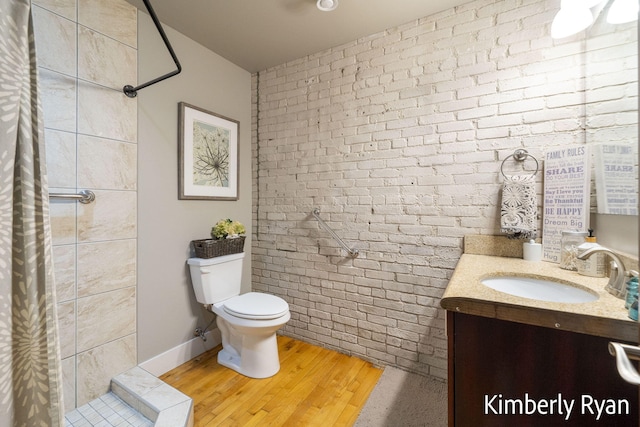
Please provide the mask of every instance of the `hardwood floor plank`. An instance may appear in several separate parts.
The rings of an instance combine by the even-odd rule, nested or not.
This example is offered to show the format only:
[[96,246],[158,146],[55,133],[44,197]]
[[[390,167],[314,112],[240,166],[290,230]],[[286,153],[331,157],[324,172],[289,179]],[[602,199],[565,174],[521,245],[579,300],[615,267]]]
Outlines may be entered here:
[[291,395],[291,390],[298,383],[303,380],[305,376],[312,375],[315,367],[326,358],[326,354],[322,348],[311,346],[305,343],[298,342],[297,350],[284,359],[281,364],[281,371],[274,378],[274,386],[266,387],[261,397],[251,405],[251,411],[255,411],[259,409],[272,412],[279,401]]
[[320,410],[316,417],[321,419],[323,425],[340,425],[337,421],[345,408],[349,403],[352,398],[354,393],[348,390],[348,386],[352,384],[364,367],[364,362],[355,364],[348,372],[340,371],[340,375],[332,385],[326,388],[323,396],[319,396],[313,403]]
[[[354,391],[354,394],[349,403],[357,407],[362,408],[366,402],[368,398],[370,393],[374,388],[382,373],[382,369],[377,371],[367,370],[362,376],[358,377],[358,385],[354,389],[349,391]],[[354,386],[356,385],[354,381]]]
[[[334,398],[340,398],[344,393],[346,385],[350,382],[346,370],[347,366],[344,362],[330,370],[325,377],[328,381],[318,383],[311,398],[308,399],[306,403],[310,404],[310,408],[298,416],[302,425],[308,425],[312,423],[312,420],[322,420],[323,425],[325,419],[329,418],[326,413],[331,411],[330,401]],[[351,364],[353,358],[346,361]]]
[[283,388],[284,393],[280,393],[265,405],[264,409],[270,412],[269,422],[273,425],[285,425],[289,422],[294,422],[304,410],[307,410],[310,405],[310,401],[315,393],[317,393],[320,386],[317,384],[324,380],[326,373],[330,371],[332,366],[341,355],[333,352],[320,359],[315,365],[311,366],[306,370],[300,371],[298,375]]
[[383,371],[366,361],[284,336],[278,336],[278,341],[281,369],[274,377],[263,379],[254,379],[246,377],[217,363],[217,354],[221,346],[209,351],[161,376],[162,380],[194,399],[195,427],[242,426],[352,426]]
[[351,426],[355,423],[362,408],[354,405],[349,402],[343,409],[336,421],[336,426]]
[[256,413],[252,414],[248,412],[245,412],[241,414],[234,414],[234,421],[236,425],[245,427],[258,426],[264,426],[269,424],[265,421],[269,413],[261,410]]
[[[291,394],[291,384],[301,381],[303,376],[309,374],[309,366],[326,358],[322,353],[320,348],[316,350],[310,347],[306,350],[314,350],[300,352],[300,347],[306,345],[305,343],[287,343],[287,339],[283,342],[284,346],[295,353],[292,357],[284,357],[281,366],[281,371],[276,375],[270,378],[260,379],[250,379],[231,371],[235,375],[245,379],[246,387],[232,387],[236,392],[233,396],[223,395],[224,401],[210,410],[209,416],[205,416],[206,421],[214,425],[231,416],[239,408],[250,406],[251,413],[262,409],[273,416],[274,409],[281,412],[283,403],[288,410],[288,399]],[[208,400],[203,402],[203,407],[212,406]],[[298,397],[301,391],[297,391]],[[258,401],[259,405],[253,404]],[[220,411],[221,407],[226,410]],[[215,415],[212,419],[211,414]]]

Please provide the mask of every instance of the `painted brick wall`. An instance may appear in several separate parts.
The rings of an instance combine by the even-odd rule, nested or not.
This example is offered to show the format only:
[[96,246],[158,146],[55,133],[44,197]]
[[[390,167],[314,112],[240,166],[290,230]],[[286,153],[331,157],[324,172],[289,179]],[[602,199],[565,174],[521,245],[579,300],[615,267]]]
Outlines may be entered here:
[[[585,34],[559,41],[549,38],[550,24],[560,1],[480,0],[255,74],[253,78],[254,236],[252,265],[254,290],[277,294],[289,302],[293,319],[282,329],[285,334],[373,361],[446,379],[446,337],[440,299],[462,251],[464,234],[499,234],[500,162],[518,148],[525,148],[540,160],[548,147],[585,143]],[[350,245],[357,247],[362,255],[351,260],[309,214],[317,206],[323,219]],[[635,36],[635,23],[617,28],[624,35],[598,38],[599,47],[629,43]],[[616,59],[612,66],[625,67],[628,75],[637,70],[637,62]],[[622,57],[635,55],[635,43],[630,53],[624,46]],[[637,105],[637,86],[631,82],[633,100]],[[519,165],[507,164],[504,170],[516,172]],[[541,172],[538,193],[542,192]],[[607,95],[597,101],[608,102]]]

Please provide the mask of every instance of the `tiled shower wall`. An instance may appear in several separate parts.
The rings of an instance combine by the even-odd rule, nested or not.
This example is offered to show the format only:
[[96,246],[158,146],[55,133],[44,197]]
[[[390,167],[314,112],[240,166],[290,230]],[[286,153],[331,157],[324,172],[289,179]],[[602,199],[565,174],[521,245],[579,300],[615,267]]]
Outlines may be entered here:
[[[462,252],[464,234],[498,234],[502,160],[520,147],[542,160],[546,148],[585,143],[585,42],[582,35],[556,42],[549,37],[550,24],[560,5],[560,0],[480,0],[255,74],[253,80],[254,217],[253,288],[278,295],[289,301],[292,316],[283,333],[381,363],[446,379],[446,338],[440,298]],[[611,45],[616,53],[599,57],[608,66],[600,68],[596,125],[622,128],[609,134],[625,135],[627,130],[638,141],[632,119],[637,103],[636,25],[617,26],[621,34],[590,38],[603,55]],[[317,206],[323,219],[349,244],[361,250],[358,259],[349,258],[309,214]],[[605,80],[614,73],[626,89],[606,88]],[[518,172],[518,164],[505,164],[506,173]],[[538,174],[538,194],[542,191],[542,173]]]
[[136,263],[137,101],[122,94],[122,86],[137,83],[137,11],[123,0],[38,0],[33,2],[36,44],[45,127],[46,152],[50,191],[74,193],[82,189],[92,190],[96,195],[96,202],[86,205],[71,201],[52,201],[51,208],[56,283],[63,369],[65,409],[69,411],[105,393],[112,377],[136,365]]

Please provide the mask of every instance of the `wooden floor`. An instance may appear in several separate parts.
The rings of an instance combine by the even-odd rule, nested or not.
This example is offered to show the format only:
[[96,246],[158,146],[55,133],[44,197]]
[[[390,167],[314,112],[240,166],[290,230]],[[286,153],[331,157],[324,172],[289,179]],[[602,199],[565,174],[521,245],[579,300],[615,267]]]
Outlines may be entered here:
[[220,346],[213,349],[161,376],[162,380],[194,399],[195,427],[232,426],[352,426],[383,371],[365,361],[283,336],[278,336],[278,341],[281,369],[275,376],[265,379],[251,379],[218,364],[216,359]]

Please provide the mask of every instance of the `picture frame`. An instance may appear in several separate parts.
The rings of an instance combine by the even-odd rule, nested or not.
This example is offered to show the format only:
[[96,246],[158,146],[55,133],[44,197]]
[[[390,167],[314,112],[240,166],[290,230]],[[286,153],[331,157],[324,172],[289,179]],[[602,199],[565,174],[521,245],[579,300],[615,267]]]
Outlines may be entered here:
[[239,166],[239,122],[235,120],[180,101],[179,106],[179,151],[178,155],[179,183],[179,200],[238,200]]

